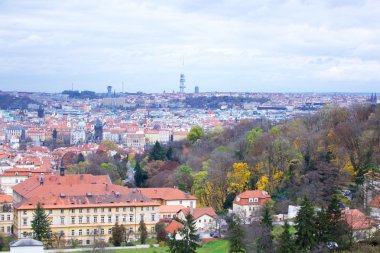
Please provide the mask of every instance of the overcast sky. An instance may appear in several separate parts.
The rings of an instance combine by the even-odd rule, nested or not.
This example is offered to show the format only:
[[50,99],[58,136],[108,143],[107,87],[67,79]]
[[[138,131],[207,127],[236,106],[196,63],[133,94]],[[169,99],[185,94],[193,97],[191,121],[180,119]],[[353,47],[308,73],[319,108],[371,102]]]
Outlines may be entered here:
[[165,0],[139,1],[117,0],[0,0],[0,90],[21,90],[59,92],[74,85],[74,89],[85,90],[106,91],[106,85],[111,85],[120,92],[124,81],[124,91],[157,92],[179,90],[179,76],[182,71],[186,74],[186,92],[193,92],[195,84],[199,86],[201,91],[298,92],[302,91],[341,92],[380,92],[380,1],[340,0],[183,0]]

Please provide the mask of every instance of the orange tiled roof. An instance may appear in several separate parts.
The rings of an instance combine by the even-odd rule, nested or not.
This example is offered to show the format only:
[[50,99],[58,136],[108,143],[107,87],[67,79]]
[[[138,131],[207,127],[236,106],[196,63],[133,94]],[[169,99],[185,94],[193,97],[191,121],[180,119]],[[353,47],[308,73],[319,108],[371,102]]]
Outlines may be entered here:
[[[261,205],[265,203],[266,201],[270,201],[271,200],[271,196],[267,193],[265,191],[257,190],[252,190],[248,191],[245,191],[236,196],[233,202],[238,205]],[[251,198],[258,198],[258,202],[249,202],[250,197]],[[240,199],[238,202],[237,199],[240,198]]]
[[174,220],[165,228],[166,232],[172,234],[180,229],[181,229],[185,226],[183,224],[177,221]]
[[0,194],[0,203],[11,203],[13,201],[13,197],[5,194]]
[[162,205],[159,207],[160,213],[176,213],[181,210],[185,208],[184,206],[180,205]]
[[344,210],[342,211],[343,217],[352,229],[357,230],[369,229],[370,228],[375,224],[373,221],[366,217],[366,215],[359,210],[357,209],[347,209],[349,210]]
[[[203,208],[194,208],[192,213],[193,219],[199,219],[197,218],[204,216],[202,215],[207,215],[214,218],[217,216],[213,208],[211,207],[205,207]],[[190,208],[185,208],[181,210],[179,211],[181,211],[186,215],[190,212]]]

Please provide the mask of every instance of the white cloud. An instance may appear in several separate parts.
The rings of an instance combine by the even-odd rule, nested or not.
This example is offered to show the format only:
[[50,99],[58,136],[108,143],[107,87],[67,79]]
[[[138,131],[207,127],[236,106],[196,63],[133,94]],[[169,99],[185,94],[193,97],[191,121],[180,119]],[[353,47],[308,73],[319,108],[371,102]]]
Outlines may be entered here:
[[[280,85],[285,90],[293,91],[326,89],[325,83],[331,82],[338,92],[347,88],[335,82],[369,82],[365,89],[369,92],[378,88],[379,75],[378,64],[380,53],[380,16],[380,1],[348,1],[269,0],[261,1],[230,0],[220,1],[179,1],[169,0],[133,1],[117,0],[47,1],[9,0],[0,2],[0,78],[0,89],[11,87],[29,88],[41,83],[40,89],[61,90],[75,81],[80,89],[103,90],[106,83],[126,81],[133,91],[138,90],[150,91],[177,90],[181,62],[184,55],[189,90],[196,85],[201,85],[202,90],[250,90],[253,86],[275,91]],[[21,87],[20,83],[31,85]]]

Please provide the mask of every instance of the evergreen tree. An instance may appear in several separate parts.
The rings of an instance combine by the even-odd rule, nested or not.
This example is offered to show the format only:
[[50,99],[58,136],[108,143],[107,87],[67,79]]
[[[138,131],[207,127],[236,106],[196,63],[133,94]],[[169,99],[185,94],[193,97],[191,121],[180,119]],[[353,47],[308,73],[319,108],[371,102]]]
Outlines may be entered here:
[[316,237],[317,232],[315,224],[314,209],[312,203],[305,197],[302,204],[300,209],[296,218],[296,231],[297,229],[296,236],[297,236],[296,240],[296,244],[300,251],[305,251],[312,250],[316,244],[316,240],[315,235]]
[[280,236],[279,241],[279,248],[278,252],[281,253],[295,253],[297,252],[294,241],[289,231],[290,227],[287,221],[285,221],[284,228],[284,230]]
[[258,241],[257,246],[258,252],[272,252],[273,250],[273,238],[271,233],[272,231],[273,226],[272,221],[273,223],[270,203],[266,202],[262,210],[262,215],[260,223],[261,225],[262,233],[261,231],[261,236]]
[[41,241],[49,239],[51,231],[50,230],[50,222],[48,216],[45,212],[44,208],[42,207],[41,203],[37,203],[36,210],[35,210],[33,215],[33,219],[31,222],[32,229],[34,233],[33,237],[37,240]]
[[140,163],[138,162],[136,162],[135,171],[134,177],[136,186],[139,187],[145,187],[145,181],[146,181],[148,177],[146,171],[145,171],[140,167]]
[[55,140],[56,142],[57,138],[57,131],[54,127],[53,133],[52,131],[52,136],[53,140]]
[[169,248],[169,252],[174,253],[195,253],[197,248],[200,247],[198,243],[199,243],[199,238],[197,234],[196,233],[195,222],[192,215],[190,213],[185,216],[185,220],[184,221],[178,220],[184,225],[182,229],[178,230],[178,233],[182,239],[180,240],[176,240],[175,235],[176,237],[176,232],[172,237],[168,242]]
[[172,161],[174,160],[173,148],[171,147],[169,147],[166,153],[166,156],[167,160]]
[[138,228],[140,235],[140,240],[141,244],[145,244],[146,240],[148,236],[148,234],[145,222],[142,219],[139,224],[139,228]]
[[238,216],[233,216],[228,219],[228,239],[230,243],[230,247],[229,252],[232,253],[236,253],[245,252],[245,248],[244,239],[245,235],[244,234],[244,230],[241,224],[240,225],[241,221]]
[[125,225],[119,225],[117,221],[114,226],[113,228],[112,226],[112,236],[111,240],[115,247],[116,246],[120,246],[122,242],[126,241],[125,240],[126,234],[126,230],[124,226]]
[[150,161],[161,160],[166,160],[166,154],[165,150],[160,144],[157,140],[156,142],[152,148],[149,154],[149,159]]
[[77,160],[78,165],[80,162],[84,162],[85,160],[85,158],[83,154],[81,153],[79,153]]

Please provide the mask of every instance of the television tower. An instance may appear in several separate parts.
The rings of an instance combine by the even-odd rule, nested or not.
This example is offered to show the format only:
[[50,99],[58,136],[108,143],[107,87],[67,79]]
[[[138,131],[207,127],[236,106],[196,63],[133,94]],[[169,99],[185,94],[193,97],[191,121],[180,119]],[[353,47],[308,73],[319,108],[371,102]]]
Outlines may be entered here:
[[[180,76],[180,93],[182,93],[182,95],[185,91],[184,92],[185,86],[185,77],[184,73],[181,73]],[[182,70],[184,67],[184,57],[183,59]]]

